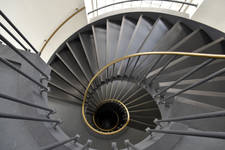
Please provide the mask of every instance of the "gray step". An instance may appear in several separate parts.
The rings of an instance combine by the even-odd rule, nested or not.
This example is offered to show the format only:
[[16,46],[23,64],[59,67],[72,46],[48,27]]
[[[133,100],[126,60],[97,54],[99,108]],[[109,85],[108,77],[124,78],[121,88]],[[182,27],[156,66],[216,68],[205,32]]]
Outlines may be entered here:
[[[106,38],[107,38],[106,41],[106,48],[107,54],[106,52],[107,56],[106,61],[107,64],[112,61],[116,58],[116,45],[118,45],[118,42],[120,33],[120,29],[121,27],[115,23],[111,22],[112,21],[107,20],[107,27],[106,31],[107,29]],[[108,72],[109,70],[108,78],[111,78],[113,74],[113,67],[111,67],[113,66],[109,67]]]
[[121,25],[119,38],[116,53],[116,58],[118,58],[122,57],[126,55],[126,51],[128,47],[130,41],[134,32],[136,25],[137,24],[135,24],[127,18],[124,16],[122,20],[122,24]]
[[83,72],[80,67],[79,65],[72,55],[72,54],[68,49],[68,48],[64,50],[59,52],[58,54],[63,60],[67,67],[71,69],[68,70],[72,70],[71,71],[79,81],[82,85],[86,87],[88,83],[88,81],[83,73]]
[[131,128],[137,129],[142,131],[146,131],[144,130],[148,127],[154,128],[156,126],[153,124],[149,124],[151,123],[144,122],[137,120],[136,120],[133,118],[131,118],[129,124],[127,125]]
[[107,56],[106,63],[108,63],[115,59],[116,55],[116,47],[114,46],[118,45],[120,32],[120,27],[121,29],[120,25],[117,24],[112,22],[109,20],[107,20],[107,34],[106,32],[107,37],[105,38],[107,38],[106,42]]
[[[169,51],[176,51],[187,52],[191,52],[211,42],[212,41],[208,35],[202,30],[201,29],[197,29],[194,31],[172,47]],[[164,65],[168,65],[167,61],[172,61],[181,57],[182,56],[176,56],[174,59],[174,56],[170,56],[164,55],[166,56],[162,56],[162,59],[161,57],[160,61],[153,70],[158,70],[156,69],[164,67]],[[152,77],[148,76],[149,79],[152,79],[150,78]],[[174,60],[169,60],[172,59]]]
[[[166,23],[160,18],[159,17],[152,27],[152,29],[147,38],[146,38],[144,42],[139,49],[139,52],[143,52],[152,51],[153,49],[161,38],[167,33],[170,27],[171,26]],[[136,61],[135,59],[134,63],[130,64],[130,67],[132,71],[134,66],[135,67],[138,68],[142,62],[149,56],[142,56],[138,61],[136,57]],[[135,77],[138,74],[134,74]],[[131,73],[129,72],[129,70],[127,74]]]
[[[194,137],[188,136],[183,137],[178,143],[177,143],[175,147],[173,147],[173,150],[182,150],[180,149],[185,150],[195,149],[202,150],[210,150],[214,149],[219,150],[223,150],[225,146],[224,140],[217,139],[211,138]],[[188,129],[188,131],[198,131],[200,130],[190,129],[192,128]]]
[[123,103],[127,103],[130,102],[130,101],[140,97],[144,94],[146,94],[146,91],[144,89],[140,88],[139,89],[134,91],[130,96],[129,94],[129,97],[124,100]]
[[166,36],[164,36],[158,41],[156,46],[153,49],[153,51],[166,51],[176,44],[177,43],[182,39],[186,37],[186,36],[192,32],[187,26],[180,22],[178,22],[164,35]]
[[[97,58],[99,69],[104,68],[102,67],[106,65],[106,57],[107,53],[106,48],[106,31],[105,26],[103,27],[99,27],[92,25],[92,29],[94,41],[95,46],[92,47],[95,47],[96,51]],[[102,72],[99,76],[99,79],[100,77],[101,81],[103,81],[107,78],[107,73],[106,71]],[[102,91],[103,93],[102,94],[105,92],[103,91]]]
[[124,87],[123,86],[123,90],[121,90],[117,97],[117,99],[121,100],[122,101],[129,96],[129,93],[132,93],[130,92],[135,90],[135,86],[134,88],[135,84],[134,83],[127,81],[124,82],[124,80],[122,83]]
[[67,43],[67,46],[72,54],[72,55],[76,61],[78,63],[86,78],[89,80],[92,78],[93,74],[93,72],[92,72],[87,59],[84,51],[80,41],[78,40],[74,40],[72,41]]
[[146,108],[148,109],[143,109],[133,110],[129,111],[130,115],[130,116],[135,115],[139,115],[146,116],[150,115],[159,116],[159,109],[157,108]]
[[122,101],[124,101],[134,94],[136,93],[134,92],[138,92],[142,89],[140,87],[135,85],[136,84],[131,84],[130,86],[121,98]]
[[123,88],[123,81],[117,81],[117,85],[113,87],[115,88],[115,90],[113,94],[113,97],[111,97],[116,99],[117,96]]
[[[173,118],[174,117],[178,117],[192,115],[196,114],[207,113],[212,112],[225,110],[223,108],[214,106],[203,102],[198,102],[198,100],[194,99],[190,99],[179,96],[180,97],[176,97],[176,98],[173,105],[171,109],[171,113],[169,117]],[[225,124],[224,117],[217,117],[219,118],[200,119],[196,120],[182,121],[181,123],[188,125],[190,128],[194,128],[199,130],[208,131],[224,131],[225,129],[224,124],[223,126],[224,122]]]
[[[224,96],[223,92],[216,92],[204,90],[196,90],[192,89],[194,90],[189,90],[179,95],[180,96],[191,99],[193,99],[199,102],[215,106],[223,108],[225,108]],[[168,94],[167,94],[168,96],[173,93],[175,93],[183,89],[177,88],[172,88],[168,90]]]
[[[135,146],[139,148],[139,149],[148,150],[150,147],[151,149],[152,150],[156,150],[160,149],[165,150],[163,149],[169,150],[173,150],[174,146],[183,138],[183,136],[167,134],[155,133],[153,133],[153,137],[149,136],[144,139],[144,140],[137,144]],[[179,123],[171,123],[171,124],[165,127],[164,129],[167,130],[178,130],[187,131],[187,126],[184,125]]]
[[97,54],[94,41],[94,37],[93,37],[92,33],[88,33],[84,32],[86,33],[80,33],[79,36],[81,42],[85,53],[90,67],[91,68],[93,73],[95,74],[99,69],[98,59],[97,58]]
[[[151,23],[142,15],[140,16],[133,33],[129,42],[128,46],[126,50],[125,55],[128,55],[139,52],[140,51],[140,47],[142,46],[149,34],[152,29],[152,23]],[[124,60],[122,66],[123,68],[120,74],[123,76],[125,69],[125,68],[128,64],[129,67],[128,61],[129,60]],[[131,61],[129,63],[131,63],[137,59],[131,59]],[[130,69],[126,70],[129,71],[129,70]]]
[[116,97],[114,98],[121,100],[119,99],[123,96],[130,86],[130,84],[126,81],[122,81],[120,85],[121,87],[120,91],[119,89],[118,91],[116,95],[115,94]]
[[[1,135],[5,135],[0,137],[0,149],[21,150],[38,150],[41,146],[45,146],[54,143],[58,141],[51,133],[53,131],[52,124],[40,122],[29,121],[25,120],[11,119],[1,118],[0,123]],[[26,102],[34,104],[45,107],[48,107],[47,100],[47,94],[40,94],[40,88],[4,64],[0,62],[0,91],[6,95],[7,95],[24,100]],[[47,111],[41,111],[32,107],[25,106],[18,103],[12,102],[1,98],[0,111],[6,113],[32,117],[46,118]],[[40,81],[41,77],[39,73],[31,66],[20,57],[13,52],[8,46],[2,46],[0,43],[0,55],[5,58],[9,60],[13,60],[12,63],[15,67],[19,69],[33,78],[37,81]],[[50,75],[50,70],[47,64],[44,63],[39,56],[28,52],[23,51],[23,54],[30,60],[39,68],[44,71],[45,74]],[[68,150],[64,145],[60,148],[63,150]],[[61,132],[60,131],[54,135],[58,136]],[[64,139],[65,135],[60,138]]]
[[58,57],[58,59],[56,58],[55,57],[54,61],[51,62],[50,66],[56,70],[58,72],[69,81],[76,87],[79,91],[84,92],[85,89],[84,88],[80,83],[78,80],[65,65]]
[[[190,67],[198,65],[204,61],[208,60],[205,58],[190,57],[186,56],[183,56],[179,58],[170,63],[167,68],[163,73],[158,80],[161,81],[169,80],[173,80],[178,79],[178,76],[172,75],[171,78],[167,76],[171,73],[173,74],[174,73],[174,69],[178,72],[180,70]],[[222,38],[219,39],[214,41],[210,43],[205,45],[198,49],[193,51],[193,52],[208,53],[212,53],[210,52],[213,48],[215,54],[219,54],[223,53],[224,49],[223,44],[224,46],[224,39]],[[165,73],[165,77],[164,75]]]
[[[124,16],[123,17],[120,30],[119,40],[118,44],[116,48],[116,53],[115,58],[119,58],[122,57],[126,55],[126,51],[128,47],[130,40],[132,37],[132,35],[135,29],[135,23],[134,23]],[[117,75],[118,72],[120,67],[121,63],[117,63],[115,66],[115,70],[114,72],[115,74],[113,75]]]
[[157,106],[153,99],[150,98],[152,97],[147,96],[145,97],[143,97],[139,102],[139,100],[129,105],[127,105],[128,110],[133,110],[144,109],[153,108],[157,107]]
[[[80,100],[76,99],[72,98],[74,97],[69,98],[65,98],[65,97],[66,96],[62,95],[59,94],[55,96],[52,96],[55,94],[51,93],[48,93],[48,100],[52,102],[56,101],[60,101],[66,103],[78,105],[80,105],[81,107],[82,103]],[[61,96],[57,96],[59,95],[60,95]]]
[[163,18],[158,18],[154,24],[151,31],[148,36],[145,40],[145,41],[142,45],[139,51],[142,52],[152,51],[155,46],[156,48],[156,45],[163,36],[169,31],[170,27],[171,26],[162,19]]
[[[191,33],[191,30],[183,24],[179,22],[177,22],[163,37],[159,40],[157,44],[153,49],[153,51],[167,51],[172,47],[178,43],[176,42],[178,42],[183,39]],[[141,76],[146,76],[147,74],[145,73],[149,73],[153,68],[154,70],[155,65],[158,63],[160,56],[154,55],[152,56],[148,56],[146,60],[145,59],[141,66],[140,65],[138,69],[137,67],[137,72],[142,75],[138,78],[144,78]]]
[[[126,102],[125,101],[126,106],[132,106],[140,103],[145,102],[152,99],[151,95],[148,95],[150,94],[145,91],[145,93],[143,93],[139,96],[135,97],[132,97],[131,100],[130,100]],[[141,90],[140,92],[142,92]]]
[[58,85],[52,82],[49,82],[48,84],[51,89],[54,90],[59,91],[65,94],[65,95],[69,95],[81,101],[82,101],[82,97],[79,96],[82,94],[77,95],[79,94],[75,95],[74,93],[68,91],[61,86]]
[[97,58],[99,66],[99,68],[101,68],[106,65],[106,57],[107,53],[106,48],[106,29],[102,27],[98,27],[93,25],[92,28],[94,40],[96,50],[97,54]]
[[58,87],[74,95],[78,98],[82,99],[83,95],[82,95],[81,91],[78,90],[71,86],[67,83],[61,78],[56,74],[53,72],[51,72],[51,82],[49,83],[52,83]]

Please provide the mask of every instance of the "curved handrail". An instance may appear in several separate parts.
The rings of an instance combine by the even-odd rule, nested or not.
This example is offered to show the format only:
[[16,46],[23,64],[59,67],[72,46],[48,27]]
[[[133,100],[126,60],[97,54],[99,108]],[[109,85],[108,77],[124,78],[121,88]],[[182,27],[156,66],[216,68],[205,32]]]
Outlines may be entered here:
[[85,91],[82,104],[82,116],[86,125],[95,132],[102,135],[110,135],[115,134],[123,130],[125,128],[119,128],[121,129],[111,132],[102,132],[97,130],[90,125],[87,120],[85,114],[85,108],[84,108],[86,101],[88,93],[88,91],[91,86],[91,85],[98,76],[105,70],[109,67],[117,63],[126,59],[128,59],[132,57],[148,55],[173,55],[188,56],[199,57],[210,58],[221,59],[225,59],[225,55],[211,54],[196,53],[184,52],[171,52],[165,51],[167,52],[161,51],[157,52],[148,52],[136,53],[122,57],[112,61],[100,69],[92,78],[89,82],[89,83]]
[[175,0],[125,0],[127,1],[122,1],[118,2],[103,6],[89,12],[88,11],[88,15],[95,12],[108,7],[124,3],[127,3],[137,1],[161,1],[172,2],[176,3],[183,4],[196,7],[199,5],[191,3]]
[[56,28],[45,42],[45,43],[42,47],[39,53],[40,54],[41,54],[46,46],[52,38],[61,27],[66,23],[74,16],[86,8],[84,7],[83,7],[79,9],[75,9],[78,11],[75,12],[67,18]]

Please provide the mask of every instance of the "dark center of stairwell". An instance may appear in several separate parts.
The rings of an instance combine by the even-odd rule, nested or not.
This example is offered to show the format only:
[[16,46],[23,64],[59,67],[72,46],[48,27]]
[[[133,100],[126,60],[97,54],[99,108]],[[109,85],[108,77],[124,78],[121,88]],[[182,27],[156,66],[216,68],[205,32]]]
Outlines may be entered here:
[[96,129],[100,130],[101,131],[107,132],[111,131],[115,131],[117,130],[124,125],[127,121],[127,115],[128,115],[126,110],[123,105],[116,101],[108,100],[110,101],[105,101],[97,107],[97,108],[94,114],[93,115],[93,121],[95,125]]

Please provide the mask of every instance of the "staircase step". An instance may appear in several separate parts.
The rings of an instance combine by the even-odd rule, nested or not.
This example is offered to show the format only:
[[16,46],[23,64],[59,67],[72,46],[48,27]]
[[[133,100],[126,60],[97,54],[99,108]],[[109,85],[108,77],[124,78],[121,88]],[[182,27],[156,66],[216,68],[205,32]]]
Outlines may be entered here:
[[[162,20],[164,19],[158,18],[157,20],[152,27],[152,29],[142,45],[139,50],[139,52],[143,52],[152,51],[153,49],[161,38],[167,33],[170,27],[171,26],[167,23]],[[148,56],[142,56],[138,61],[136,57],[136,62],[133,63],[129,66],[135,66],[134,64],[137,63],[136,65],[136,68],[140,67],[140,66],[144,60],[146,60]],[[138,74],[134,74],[135,77]],[[129,70],[127,74],[130,73]],[[132,68],[131,70],[134,68],[130,67]]]
[[59,87],[64,90],[68,92],[74,94],[72,95],[76,95],[78,98],[82,99],[83,95],[83,93],[77,89],[71,86],[67,83],[61,78],[56,74],[53,72],[51,72],[51,82],[49,83],[53,83],[53,84],[58,86],[56,87]]
[[[168,79],[168,75],[171,73],[174,73],[174,68],[177,71],[182,70],[182,69],[198,65],[204,61],[208,60],[206,59],[208,58],[199,58],[197,57],[195,58],[187,56],[183,56],[179,58],[170,63],[170,65],[168,65],[167,69],[166,69],[158,80],[160,81],[164,80],[172,80],[179,79],[177,78],[181,75],[177,76],[173,75],[173,77],[169,78]],[[209,50],[214,49],[215,49],[215,54],[220,54],[224,51],[224,47],[221,46],[225,44],[223,38],[221,38],[208,44],[192,52],[209,53]],[[220,60],[216,60],[216,62],[220,62]],[[208,65],[209,66],[215,62],[212,63]],[[212,66],[211,68],[213,68]]]
[[66,50],[60,51],[58,54],[61,58],[67,67],[71,69],[68,70],[72,70],[71,71],[83,86],[86,87],[88,83],[88,81],[85,77],[85,76],[82,71],[79,65],[73,57],[70,51],[68,49]]
[[[213,41],[211,39],[203,30],[199,29],[197,29],[194,31],[172,47],[169,51],[178,51],[187,52],[191,52]],[[164,55],[166,56],[162,56],[162,58],[155,68],[152,70],[157,70],[158,68],[162,68],[162,67],[167,64],[164,62],[171,61],[170,59],[174,59],[172,61],[181,57],[183,56],[179,56],[173,57],[175,56],[170,56]],[[150,75],[148,75],[149,80],[151,79]]]
[[[106,42],[106,47],[107,55],[106,62],[107,64],[112,61],[116,58],[116,47],[114,46],[118,45],[120,32],[120,27],[121,29],[120,25],[116,25],[118,24],[112,22],[112,21],[107,20],[107,26],[106,39],[107,37]],[[111,65],[108,69],[109,72],[108,77],[109,78],[111,78],[113,75],[113,68]]]
[[[139,52],[141,47],[150,33],[152,29],[152,21],[147,18],[146,18],[142,15],[140,16],[134,31],[130,40],[126,51],[126,55],[128,55]],[[120,72],[122,73],[119,73],[123,76],[125,72],[124,73],[125,69],[124,68],[127,66],[128,68],[125,70],[127,71],[126,75],[129,76],[129,72],[133,69],[129,65],[136,61],[135,57],[134,59],[131,59],[128,63],[128,60],[125,60],[121,63],[123,63],[121,67],[124,69]]]
[[64,77],[69,81],[80,91],[84,92],[85,89],[84,88],[80,83],[78,80],[65,65],[59,58],[55,58],[53,62],[51,62],[50,66],[53,68]]
[[79,65],[84,74],[87,79],[88,80],[90,81],[93,75],[93,72],[92,72],[87,59],[82,46],[80,41],[76,40],[74,40],[72,41],[67,43],[67,46],[70,51],[72,54],[74,58]]
[[88,61],[89,63],[90,68],[91,68],[93,73],[95,74],[99,69],[99,66],[97,56],[97,52],[95,47],[94,38],[92,34],[93,33],[88,33],[84,32],[86,33],[80,33],[79,36],[81,42],[85,53]]
[[[116,57],[114,58],[119,58],[124,56],[126,55],[126,51],[128,47],[130,40],[132,37],[133,31],[134,33],[135,27],[136,25],[126,17],[124,16],[122,20],[122,24],[121,25],[119,38],[118,43],[116,50],[116,55],[115,55]],[[116,76],[118,72],[121,65],[120,61],[119,63],[116,64],[115,67],[114,75]]]
[[[179,95],[186,98],[188,98],[193,99],[199,102],[205,103],[208,104],[219,107],[224,108],[225,108],[225,104],[224,100],[225,96],[223,93],[224,92],[215,92],[203,90],[189,90],[187,91],[182,94]],[[173,93],[175,93],[181,90],[181,89],[174,88],[169,90],[168,89],[168,93],[171,93],[166,95],[168,95],[168,96]]]
[[[157,44],[153,49],[153,51],[167,51],[178,42],[182,39],[183,39],[191,33],[191,30],[183,24],[179,22],[178,22],[157,42]],[[143,77],[148,75],[148,74],[155,66],[158,61],[158,60],[160,57],[161,56],[154,55],[153,56],[149,56],[144,60],[143,61],[141,66],[138,66],[136,72],[139,73],[139,78],[143,78]],[[147,69],[142,69],[144,68],[149,68]]]

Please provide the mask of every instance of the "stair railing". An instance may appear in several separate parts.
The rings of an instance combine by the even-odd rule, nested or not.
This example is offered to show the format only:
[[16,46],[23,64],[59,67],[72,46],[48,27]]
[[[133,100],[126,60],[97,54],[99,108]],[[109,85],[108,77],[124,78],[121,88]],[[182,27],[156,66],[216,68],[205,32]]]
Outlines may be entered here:
[[[51,78],[40,69],[30,60],[20,51],[12,44],[2,35],[0,33],[0,40],[4,42],[7,45],[17,54],[21,57],[34,68],[39,72],[47,79]],[[0,14],[7,22],[20,36],[32,49],[37,55],[38,53],[38,52],[33,46],[25,37],[16,27],[2,11],[0,9]],[[12,33],[1,23],[0,25],[13,39],[23,47],[25,51],[29,51],[28,50]]]
[[[38,54],[38,52],[34,47],[27,39],[18,29],[10,20],[0,9],[0,14],[7,22],[20,36],[30,47],[30,49],[31,47],[33,51]],[[13,37],[13,34],[9,32],[9,31],[2,23],[1,26],[5,31],[11,35],[13,39],[15,39],[27,52],[28,50],[29,49],[23,47],[26,47],[20,42],[19,41],[14,35]]]
[[50,114],[56,113],[55,112],[55,111],[49,108],[38,105],[28,102],[24,100],[23,100],[13,97],[0,93],[0,98],[2,98],[6,100],[15,102],[21,104],[35,108],[46,111],[48,112],[47,116],[49,119]]
[[164,122],[170,123],[173,122],[185,121],[189,121],[201,119],[205,119],[221,117],[225,117],[225,111],[217,111],[215,112],[204,113],[198,114],[190,115],[178,117],[165,119],[159,120],[155,119],[154,122],[156,124],[160,126],[160,129],[157,130],[153,129],[149,128],[151,127],[146,128],[146,132],[148,132],[151,136],[153,132],[160,133],[168,134],[181,135],[192,136],[203,137],[212,138],[225,139],[225,134],[224,132],[220,132],[196,131],[190,131],[172,130],[165,130],[161,129],[164,127],[160,124]]
[[55,123],[55,124],[54,128],[55,127],[61,123],[63,123],[59,120],[50,119],[46,119],[34,117],[25,116],[21,115],[17,115],[5,113],[0,113],[0,118],[13,119],[21,120],[34,121],[42,122]]
[[79,138],[80,138],[80,135],[77,134],[77,135],[67,140],[66,140],[52,144],[41,148],[41,150],[52,150],[59,147],[64,145],[65,144],[72,142],[74,142],[75,145],[77,143]]
[[[118,70],[120,65],[122,65],[126,66],[126,67],[122,69],[127,70],[128,65],[122,63],[121,61],[123,61],[129,59],[133,57],[137,57],[140,58],[141,56],[152,55],[171,55],[175,57],[176,56],[187,56],[191,57],[208,58],[208,59],[194,68],[187,74],[183,76],[178,79],[176,84],[182,81],[186,78],[190,76],[194,73],[198,71],[217,59],[225,59],[225,55],[211,54],[196,53],[182,52],[171,52],[165,51],[167,52],[158,51],[154,51],[156,52],[149,52],[137,53],[125,56],[117,59],[109,63],[99,70],[90,81],[85,91],[83,99],[82,108],[82,116],[84,120],[84,121],[89,128],[95,132],[102,135],[108,135],[115,134],[123,130],[125,127],[115,131],[111,132],[102,132],[98,130],[95,129],[88,121],[85,114],[87,109],[85,105],[89,103],[89,99],[87,102],[87,95],[89,91],[96,79],[102,78],[106,78],[102,75],[103,72],[108,70],[109,68],[113,69],[113,75],[121,75],[121,77],[118,77],[119,78],[123,79],[123,75],[119,74]],[[176,96],[186,91],[202,84],[224,73],[225,73],[225,68],[224,68],[217,71],[195,83],[172,95],[164,98],[159,98],[159,100],[157,100],[158,101],[165,104],[168,104],[172,101],[168,101],[170,100]],[[155,94],[155,102],[157,96],[161,96],[160,94],[164,92],[159,92]],[[136,65],[132,66],[132,65],[128,67],[132,67],[134,68],[129,68],[134,72]],[[145,77],[144,75],[144,80],[148,80],[147,75]],[[167,66],[170,63],[166,63]],[[142,75],[140,72],[138,75]],[[145,81],[141,83],[145,84]],[[118,78],[116,77],[115,77],[112,78]],[[147,86],[149,85],[144,85]]]
[[174,122],[183,121],[194,120],[199,119],[214,118],[221,117],[225,117],[225,111],[216,111],[218,112],[213,112],[198,114],[191,115],[179,117],[174,118],[170,118],[161,120],[155,120],[154,123],[159,124],[163,122]]
[[[55,113],[55,111],[49,108],[43,106],[37,105],[26,100],[24,100],[0,93],[0,98],[20,104],[34,108],[49,112],[48,113],[46,117],[48,118],[37,117],[33,117],[21,115],[5,113],[0,113],[0,118],[11,119],[30,121],[49,123],[53,123],[54,125],[55,130],[57,126],[62,123],[62,121],[57,119],[50,119],[50,115],[54,113]],[[37,81],[32,77],[26,73],[22,71],[16,67],[8,60],[7,59],[0,56],[0,61],[24,77],[40,87],[41,87],[41,92],[45,91],[45,92],[49,91],[49,88],[44,85],[43,84],[43,80],[50,80],[50,77],[39,68],[30,60],[19,50],[2,35],[0,33],[0,40],[10,47],[15,53],[21,57],[36,70],[41,74],[41,76],[40,81]],[[33,51],[40,57],[40,54],[34,47],[18,29],[0,9],[0,14],[5,20],[18,34],[32,50]],[[72,141],[76,144],[80,136],[76,134],[76,136],[64,141],[59,142],[40,148],[43,150],[51,150],[59,147]],[[0,27],[14,39],[25,51],[30,52],[30,50],[14,35],[7,29],[8,28],[1,23],[0,22]],[[92,142],[91,140],[88,140],[86,144],[81,148],[84,149],[89,149],[90,146]],[[84,8],[83,6],[82,11]]]
[[146,128],[146,132],[150,133],[148,134],[157,133],[172,134],[177,135],[181,135],[190,136],[201,137],[214,138],[221,139],[225,139],[225,133],[223,132],[217,132],[201,131],[188,131],[172,130],[168,130],[158,129],[154,129]]

